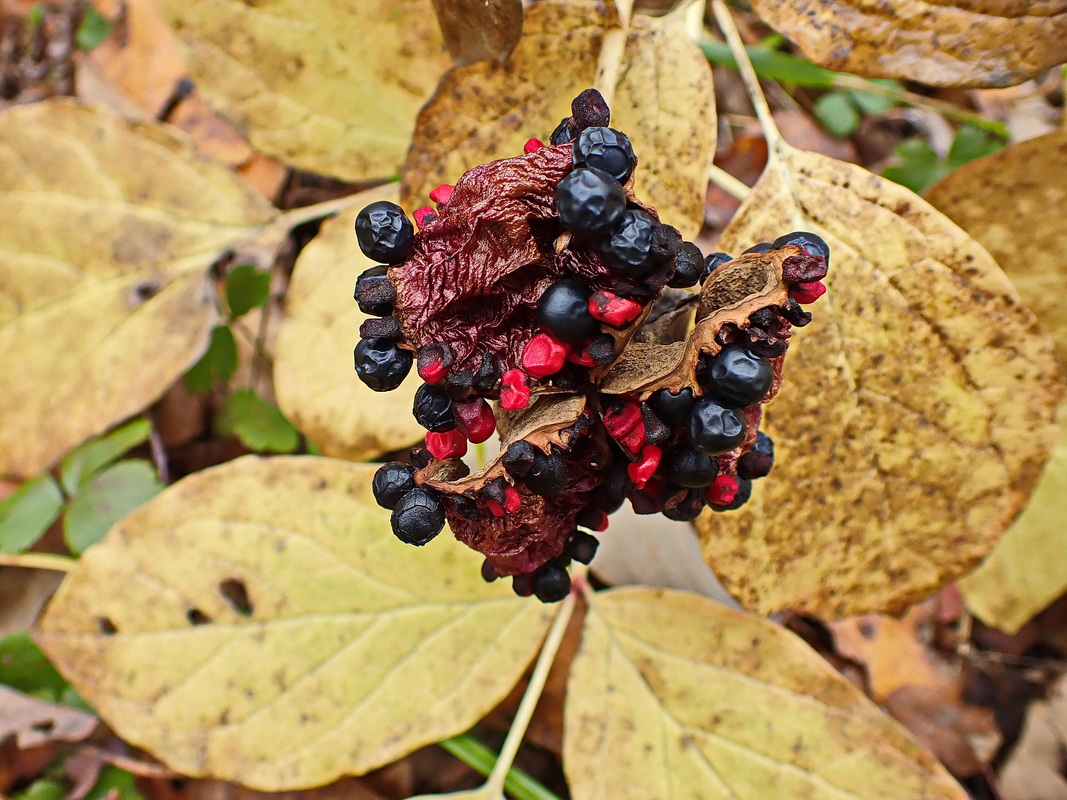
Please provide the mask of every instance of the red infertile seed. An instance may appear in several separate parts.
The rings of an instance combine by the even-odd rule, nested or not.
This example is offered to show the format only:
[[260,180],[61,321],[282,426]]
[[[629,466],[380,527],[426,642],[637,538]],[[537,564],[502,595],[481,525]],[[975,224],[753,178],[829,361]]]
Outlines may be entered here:
[[439,383],[447,374],[447,370],[442,359],[437,359],[424,366],[417,367],[417,371],[419,375],[426,383],[433,384]]
[[520,369],[513,369],[505,372],[501,378],[502,385],[499,400],[499,406],[505,410],[522,410],[528,407],[531,397],[531,391],[528,384],[528,377]]
[[578,349],[572,350],[567,356],[567,361],[586,367],[591,368],[596,367],[596,361],[589,352],[590,343],[587,342]]
[[522,355],[522,366],[529,375],[535,378],[543,378],[556,374],[563,366],[570,349],[569,345],[554,338],[543,332],[534,336],[526,346]]
[[735,499],[739,486],[736,478],[728,475],[719,475],[708,488],[706,494],[709,503],[716,505],[727,505]]
[[508,487],[505,491],[505,500],[503,504],[504,511],[514,514],[521,508],[522,503],[521,496],[516,488],[512,487]]
[[438,460],[462,457],[467,451],[467,438],[457,429],[443,433],[429,432],[426,436],[426,449]]
[[627,470],[629,478],[633,481],[637,489],[643,489],[659,467],[662,457],[662,451],[658,446],[646,444],[641,450],[639,460],[629,464]]
[[443,184],[438,186],[429,193],[429,198],[434,202],[439,205],[447,203],[454,189],[454,185]]
[[620,328],[631,322],[639,316],[644,306],[636,301],[620,297],[611,292],[599,290],[590,297],[588,307],[591,315],[597,320],[610,326]]
[[645,445],[647,440],[640,403],[631,401],[625,401],[608,409],[603,415],[603,420],[605,427],[615,440],[631,454],[638,454]]
[[529,138],[523,148],[525,154],[529,154],[537,151],[545,146],[543,142],[536,138]]
[[421,231],[426,225],[436,219],[437,217],[436,211],[430,207],[422,207],[417,209],[412,213],[416,224]]
[[495,517],[503,517],[505,514],[505,507],[495,500],[486,500],[486,506]]
[[827,288],[820,280],[808,283],[796,284],[791,287],[789,291],[789,295],[800,304],[809,304],[814,302],[826,292]]
[[457,427],[467,439],[475,443],[481,443],[490,438],[495,431],[496,423],[491,406],[483,399],[477,398],[470,401],[454,404],[453,411]]

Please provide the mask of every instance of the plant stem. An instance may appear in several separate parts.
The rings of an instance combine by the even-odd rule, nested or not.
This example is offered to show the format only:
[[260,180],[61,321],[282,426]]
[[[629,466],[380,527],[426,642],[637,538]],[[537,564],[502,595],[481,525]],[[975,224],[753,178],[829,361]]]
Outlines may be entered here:
[[[468,732],[439,742],[439,746],[483,775],[489,777],[499,756]],[[555,794],[525,772],[515,767],[510,767],[503,788],[517,800],[562,800]]]
[[612,106],[619,76],[621,64],[629,31],[633,0],[612,0],[618,19],[618,25],[608,29],[603,38],[594,83],[595,88],[601,93],[609,107]]
[[740,180],[716,165],[712,164],[709,170],[709,181],[714,184],[736,199],[743,202],[748,197],[751,192],[750,188]]
[[70,572],[75,568],[77,561],[76,559],[54,554],[44,553],[30,553],[4,554],[0,553],[0,566],[10,566],[50,570],[64,572]]

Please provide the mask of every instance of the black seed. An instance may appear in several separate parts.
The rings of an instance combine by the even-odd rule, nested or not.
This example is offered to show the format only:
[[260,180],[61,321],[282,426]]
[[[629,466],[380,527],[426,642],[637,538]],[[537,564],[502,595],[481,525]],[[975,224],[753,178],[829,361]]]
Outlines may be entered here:
[[613,337],[607,334],[598,334],[589,345],[588,352],[597,365],[604,366],[612,362],[615,356],[615,341]]
[[787,339],[777,339],[773,341],[774,342],[756,339],[747,345],[749,350],[755,355],[766,359],[770,359],[782,356],[787,352],[789,344]]
[[562,601],[570,593],[571,581],[568,571],[561,565],[553,562],[549,562],[540,568],[534,575],[532,584],[534,593],[541,602],[550,603]]
[[684,388],[674,395],[665,389],[659,390],[649,397],[649,402],[659,418],[672,428],[678,428],[688,424],[689,414],[696,399],[691,388]]
[[395,289],[387,277],[387,266],[377,266],[366,270],[359,276],[355,285],[354,296],[361,311],[366,314],[374,316],[386,316],[391,315],[396,296]]
[[445,511],[444,506],[437,492],[426,488],[415,488],[404,495],[397,504],[391,516],[391,526],[395,535],[405,543],[419,546],[424,545],[438,535],[443,528],[445,520]]
[[719,505],[709,504],[713,511],[720,512],[738,509],[750,500],[752,491],[752,481],[744,478],[738,478],[738,490],[733,501],[725,505]]
[[646,438],[646,443],[658,446],[670,439],[672,431],[656,414],[649,404],[642,403],[641,406],[642,420],[644,425]]
[[587,565],[593,560],[599,545],[598,539],[588,532],[576,530],[570,536],[565,546],[565,555],[574,560]]
[[488,353],[483,353],[481,365],[473,375],[473,387],[483,393],[489,393],[495,390],[504,372],[503,364]]
[[481,569],[481,575],[484,581],[488,583],[495,581],[499,576],[493,564],[487,559],[483,561]]
[[636,164],[636,160],[630,141],[626,135],[612,128],[606,127],[592,127],[584,129],[573,145],[573,161],[576,166],[581,166],[597,168],[609,174],[621,183],[625,183],[629,178]]
[[443,343],[431,343],[418,349],[416,361],[418,370],[422,371],[428,369],[431,365],[439,364],[446,369],[450,367],[454,360],[454,355],[450,346]]
[[362,339],[387,339],[396,340],[400,338],[401,333],[398,320],[392,316],[372,317],[365,320],[361,324],[359,332]]
[[761,242],[743,251],[742,255],[753,253],[766,253],[775,248],[773,244],[768,242]]
[[627,470],[629,460],[619,453],[609,467],[604,484],[594,490],[590,496],[590,504],[608,514],[614,513],[623,503],[633,488],[634,484],[630,479]]
[[733,257],[726,253],[720,252],[709,254],[704,260],[703,271],[700,278],[702,283],[721,265],[733,260]]
[[776,336],[781,333],[782,325],[781,318],[773,307],[767,306],[752,313],[749,319],[749,324],[751,328],[757,328],[764,331],[771,336]]
[[710,456],[720,455],[738,447],[744,440],[746,428],[745,418],[738,410],[724,406],[712,398],[702,398],[694,404],[689,420],[689,432],[694,448]]
[[435,457],[425,447],[415,447],[410,451],[409,458],[411,464],[416,471],[423,469],[436,461]]
[[529,473],[539,452],[532,444],[525,440],[519,440],[509,445],[502,459],[502,463],[506,470],[513,478],[520,479],[525,478]]
[[698,380],[708,393],[730,406],[745,407],[757,402],[766,395],[773,381],[773,371],[769,362],[765,359],[755,355],[741,345],[733,344],[725,346],[717,355],[702,358],[697,373]]
[[390,391],[399,387],[410,371],[414,359],[410,352],[399,349],[393,339],[362,339],[354,350],[355,368],[358,376],[368,387],[375,391]]
[[412,466],[394,461],[385,464],[378,468],[372,480],[372,491],[377,503],[384,508],[394,509],[404,494],[415,488],[414,474],[415,470]]
[[502,476],[486,484],[483,489],[483,494],[486,499],[502,504],[506,501],[506,490],[509,486],[508,482]]
[[639,515],[647,515],[661,513],[664,509],[664,503],[663,499],[659,494],[653,493],[645,489],[640,490],[636,489],[629,494],[631,506],[634,512]]
[[829,264],[830,254],[828,245],[821,237],[813,233],[808,232],[796,231],[784,235],[775,240],[772,246],[776,249],[790,245],[797,245],[803,247],[811,256],[821,256],[826,259],[827,266]]
[[737,473],[739,477],[751,480],[764,477],[770,473],[774,463],[774,444],[772,438],[759,430],[752,450],[742,455],[737,464]]
[[424,384],[416,393],[413,404],[413,414],[417,422],[423,427],[432,432],[446,432],[455,429],[455,422],[453,414],[453,401],[440,386]]
[[705,489],[693,489],[688,492],[683,500],[675,508],[666,509],[661,513],[670,520],[688,522],[696,519],[707,505]]
[[458,390],[470,389],[474,383],[474,373],[469,370],[457,370],[449,373],[445,380],[445,384]]
[[812,313],[803,310],[799,303],[794,299],[790,297],[779,309],[782,316],[793,325],[797,327],[803,327],[810,323],[812,319]]
[[559,340],[570,343],[581,342],[599,332],[599,323],[591,315],[588,308],[589,300],[593,293],[591,289],[579,280],[569,278],[554,282],[547,288],[538,301],[536,309],[536,318],[538,323],[546,328]]
[[567,117],[562,119],[551,135],[550,140],[550,144],[555,145],[565,143],[572,140],[572,134],[570,125],[571,121],[571,117]]
[[601,243],[600,250],[608,267],[618,274],[627,277],[635,277],[645,273],[649,265],[655,221],[644,211],[633,209],[625,211],[618,225],[612,229],[611,234]]
[[515,594],[521,597],[527,597],[533,594],[533,574],[523,574],[521,575],[516,575],[512,577],[512,588]]
[[413,245],[414,229],[412,223],[397,204],[386,201],[377,201],[364,208],[358,215],[355,222],[357,241],[363,253],[372,260],[392,265],[402,262],[409,256]]
[[667,285],[673,288],[686,288],[694,286],[699,280],[704,270],[704,258],[698,247],[693,242],[684,242],[676,258],[674,272]]
[[705,488],[710,485],[718,475],[719,465],[716,459],[695,449],[689,443],[680,443],[667,450],[660,470],[673,483],[684,488]]
[[461,495],[453,495],[448,498],[447,502],[450,509],[455,513],[467,519],[473,520],[478,518],[480,514],[476,501],[471,498]]
[[625,211],[625,198],[621,185],[610,175],[600,170],[585,167],[575,169],[560,181],[556,191],[556,205],[562,225],[577,236],[602,236],[613,229]]
[[562,454],[556,453],[548,455],[536,450],[530,470],[523,479],[526,486],[531,492],[545,497],[555,495],[565,488],[567,480],[567,471],[566,462]]
[[582,527],[597,530],[603,521],[603,512],[592,505],[589,505],[579,511],[575,518],[575,524]]

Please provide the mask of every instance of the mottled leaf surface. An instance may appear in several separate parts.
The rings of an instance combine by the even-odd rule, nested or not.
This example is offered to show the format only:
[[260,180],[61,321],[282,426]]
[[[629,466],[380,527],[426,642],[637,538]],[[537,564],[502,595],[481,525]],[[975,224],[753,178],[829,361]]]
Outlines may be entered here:
[[[527,8],[523,37],[504,67],[488,61],[448,70],[420,115],[405,169],[402,200],[407,207],[426,206],[428,193],[439,183],[454,183],[467,169],[494,159],[517,155],[531,136],[546,142],[561,118],[569,116],[571,99],[594,83],[605,35],[618,24],[603,3],[588,1],[541,0]],[[701,226],[708,168],[715,149],[716,128],[711,72],[700,49],[687,35],[680,14],[658,20],[635,14],[618,69],[618,87],[611,102],[612,126],[629,135],[638,159],[634,188],[639,198],[658,209],[662,219],[680,229],[685,236],[694,236]]]
[[458,65],[470,64],[486,58],[494,58],[501,62],[505,61],[517,44],[522,34],[523,14],[522,0],[432,0],[445,41],[454,62]]
[[33,475],[77,444],[139,411],[155,399],[200,355],[217,314],[206,271],[221,250],[273,216],[269,206],[229,170],[195,156],[188,141],[162,125],[134,123],[63,100],[12,108],[0,113],[0,370],[0,474]]
[[696,594],[632,587],[596,594],[587,616],[580,649],[571,669],[565,706],[564,765],[574,800],[642,800],[803,798],[807,800],[965,800],[966,795],[934,758],[796,636],[764,619],[728,609]]
[[985,555],[1028,500],[1057,435],[1053,415],[1063,388],[1052,344],[992,258],[968,235],[910,191],[852,165],[784,146],[783,161],[774,160],[718,244],[731,253],[797,228],[822,234],[832,250],[827,294],[812,307],[814,323],[796,332],[785,367],[783,389],[767,409],[765,427],[777,445],[775,469],[766,480],[757,481],[751,502],[736,512],[703,516],[698,524],[709,564],[743,605],[766,612],[792,607],[827,617],[898,609],[968,571]]
[[1067,60],[1067,1],[1058,0],[900,0],[890,3],[874,3],[863,0],[754,0],[753,7],[770,25],[793,41],[806,57],[827,68],[869,76],[912,79],[939,86],[1007,86],[1017,84]]
[[325,784],[343,774],[360,774],[426,744],[468,729],[508,693],[536,652],[552,611],[514,596],[506,585],[483,583],[478,572],[479,558],[445,534],[422,550],[403,545],[389,532],[388,513],[374,503],[369,486],[375,467],[313,457],[245,458],[187,477],[118,523],[100,544],[86,552],[58,592],[36,632],[37,642],[73,685],[124,740],[148,750],[183,775],[231,780],[262,790],[296,789]]
[[360,312],[352,294],[358,275],[376,264],[361,253],[354,234],[354,220],[360,209],[377,200],[397,201],[396,185],[369,191],[356,197],[353,206],[324,224],[319,235],[301,252],[296,264],[287,297],[287,316],[279,334],[274,367],[275,388],[280,409],[327,455],[354,460],[368,460],[417,443],[426,433],[410,414],[415,392],[422,383],[414,369],[401,387],[389,393],[376,393],[361,382],[354,371],[353,350],[359,340],[359,326],[368,317]]
[[448,62],[430,0],[363,0],[341,4],[327,0],[161,0],[160,5],[184,46],[191,75],[212,106],[229,119],[257,150],[298,167],[352,181],[385,177],[397,172],[404,159],[416,114]]

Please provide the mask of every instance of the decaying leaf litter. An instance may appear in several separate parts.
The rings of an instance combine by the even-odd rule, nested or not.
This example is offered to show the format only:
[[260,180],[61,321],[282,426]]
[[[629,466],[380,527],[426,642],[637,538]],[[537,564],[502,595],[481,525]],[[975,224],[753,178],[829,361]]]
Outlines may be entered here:
[[[748,511],[734,519],[719,514],[709,524],[701,522],[705,550],[725,581],[747,607],[763,611],[791,608],[829,617],[859,610],[881,611],[902,607],[955,577],[981,557],[1027,499],[1056,434],[1052,413],[1060,392],[1053,352],[1016,296],[984,252],[914,196],[873,177],[809,153],[785,149],[790,158],[769,166],[751,199],[717,246],[740,250],[759,240],[761,223],[769,232],[785,230],[772,219],[762,222],[756,198],[799,222],[794,227],[814,227],[832,243],[834,263],[830,280],[831,320],[818,320],[793,344],[805,368],[796,369],[788,389],[797,393],[794,406],[769,409],[771,423],[781,425],[779,463],[774,477],[784,485],[765,484]],[[604,723],[610,731],[625,731],[636,708],[650,731],[672,732],[657,745],[675,771],[666,784],[661,773],[636,775],[618,789],[621,796],[649,796],[648,791],[674,793],[696,785],[728,795],[741,791],[809,793],[814,797],[832,796],[872,770],[897,770],[892,781],[910,796],[963,797],[927,751],[933,751],[958,777],[970,778],[972,769],[989,763],[974,722],[961,715],[956,741],[927,736],[922,715],[942,701],[920,694],[908,681],[910,656],[887,665],[905,675],[890,711],[916,735],[927,752],[914,745],[900,727],[880,716],[843,682],[831,691],[832,673],[817,659],[802,654],[794,638],[751,617],[718,611],[704,601],[646,590],[617,591],[589,598],[592,609],[585,622],[582,651],[571,675],[586,702],[567,701],[568,725]],[[123,627],[173,625],[174,653],[183,653],[192,641],[211,642],[224,627],[236,625],[235,640],[261,625],[267,632],[287,616],[275,612],[296,589],[273,593],[253,579],[290,557],[265,552],[281,540],[302,542],[327,530],[346,531],[356,507],[320,508],[312,518],[285,522],[285,498],[304,508],[321,505],[303,500],[325,489],[289,485],[269,499],[257,490],[258,478],[290,462],[282,460],[266,463],[244,460],[220,471],[238,476],[217,500],[235,511],[231,519],[214,519],[211,513],[184,519],[179,508],[187,493],[206,492],[217,472],[201,472],[146,504],[128,520],[160,514],[160,531],[175,523],[193,536],[184,556],[167,560],[180,577],[178,590],[150,616],[130,615],[122,604],[101,606],[93,583],[117,569],[131,589],[154,574],[151,570],[136,571],[136,553],[164,552],[176,545],[151,531],[129,534],[121,521],[103,545],[90,549],[63,591],[84,593],[85,602],[72,605],[88,638],[81,644],[92,657],[76,657],[82,671],[74,680],[115,729],[133,743],[150,734],[154,714],[163,707],[162,740],[147,746],[163,759],[186,758],[200,766],[182,771],[237,777],[255,786],[296,787],[346,771],[325,763],[317,752],[272,753],[259,738],[242,733],[242,722],[228,719],[231,704],[220,698],[219,715],[211,724],[206,705],[166,703],[152,694],[170,687],[134,680],[132,696],[114,688],[114,676],[131,672],[109,674],[106,664],[138,663],[136,642],[126,642]],[[589,4],[536,3],[526,11],[522,38],[516,44],[514,4],[501,2],[486,13],[505,23],[467,35],[443,24],[450,49],[405,90],[413,97],[434,97],[418,119],[413,115],[419,101],[414,101],[403,143],[413,128],[420,162],[405,172],[403,190],[413,206],[424,204],[427,190],[483,159],[516,152],[529,135],[545,137],[565,110],[566,92],[556,93],[559,80],[541,88],[541,95],[559,100],[557,108],[531,98],[503,117],[484,100],[493,98],[493,81],[505,74],[508,88],[539,86],[546,69],[536,70],[539,59],[561,59],[575,67],[547,73],[566,81],[579,74],[592,75],[574,84],[581,89],[601,75],[600,47],[611,31],[626,28],[624,64],[615,96],[619,125],[642,139],[641,153],[652,153],[642,167],[651,176],[647,190],[690,236],[702,221],[703,172],[715,143],[709,82],[702,77],[700,53],[687,40],[680,18],[630,20]],[[276,38],[267,57],[286,68],[261,70],[253,75],[235,68],[234,52],[256,52],[265,45],[256,39],[284,20],[297,20],[308,31],[323,31],[321,9],[273,9],[250,13],[237,3],[216,19],[204,18],[203,9],[187,6],[166,8],[203,94],[226,119],[257,148],[290,163],[352,180],[367,177],[366,159],[348,158],[346,166],[329,160],[351,142],[360,142],[383,118],[370,122],[340,105],[321,104],[329,92],[308,92],[303,82],[328,62],[300,63],[300,35]],[[350,238],[351,213],[343,212],[327,224],[301,255],[286,297],[286,313],[276,351],[272,352],[279,403],[318,452],[350,460],[374,458],[419,438],[403,413],[385,403],[378,412],[369,400],[351,400],[359,384],[343,385],[344,370],[326,357],[308,358],[336,346],[337,356],[347,362],[345,328],[359,328],[359,316],[347,296],[362,259]],[[685,719],[687,713],[716,700],[701,693],[703,682],[690,689],[682,688],[700,672],[694,662],[709,659],[707,650],[688,651],[689,643],[709,637],[709,629],[723,631],[706,667],[743,683],[755,668],[772,670],[766,687],[793,674],[803,683],[797,698],[821,697],[828,710],[843,702],[850,725],[872,725],[856,736],[879,743],[855,772],[823,768],[835,758],[824,748],[795,743],[786,753],[787,739],[746,740],[746,732],[765,718],[758,713],[768,688],[754,692],[755,709],[723,728]],[[987,247],[1014,280],[1024,303],[1032,307],[1046,331],[1056,339],[1060,330],[1040,305],[1052,293],[1040,290],[1057,270],[1054,255],[1046,272],[1028,244],[999,246],[980,233],[994,226],[968,222],[934,191],[930,201]],[[1020,625],[1062,591],[1053,559],[1037,557],[1045,576],[1032,594],[1029,580],[1016,580],[1018,600],[1006,601],[996,595],[999,578],[964,583],[964,598],[976,612],[1006,627]],[[1026,543],[1044,539],[1056,516],[1055,457],[1044,470],[1032,506],[1004,540],[1001,550],[1016,555],[996,556],[988,569],[1010,576],[1035,549]],[[847,518],[841,524],[848,536],[833,538],[830,526],[808,525],[802,500],[845,486],[870,511],[862,526]],[[602,750],[573,744],[590,738],[571,734],[564,744],[563,761],[574,797],[596,797],[605,780],[619,780],[622,774],[599,768]],[[217,127],[188,127],[202,152],[224,159],[276,200],[277,172],[251,150],[211,148]],[[480,712],[467,707],[468,717],[449,719],[450,729],[415,724],[412,740],[401,740],[394,750],[370,748],[351,756],[352,767],[396,757],[420,740],[429,741],[467,726],[486,711],[484,696]],[[1001,226],[998,236],[1010,239],[1007,229],[1027,228],[1036,215],[1025,213],[1030,189],[1039,208],[1053,190],[1037,176],[1020,175],[1014,185],[1015,168],[996,166],[990,172],[1007,176],[1005,190],[1020,200],[1021,223]],[[10,474],[30,476],[82,440],[120,420],[128,411],[102,421],[51,437],[53,447]],[[994,84],[1039,68],[1027,48],[1019,48],[1014,63],[974,60],[966,81]],[[913,362],[912,372],[896,380],[926,389],[919,399],[901,389],[878,352],[894,352],[896,331],[902,327],[922,357]],[[860,459],[808,457],[829,443],[831,453],[842,455],[839,424],[864,433],[859,439],[880,456],[872,475],[848,467],[867,463]],[[208,244],[197,268],[206,304],[213,294],[210,267],[218,254],[269,219],[270,210],[238,223],[232,239]],[[727,644],[732,636],[742,643],[754,625],[772,643],[778,663],[754,665],[750,657],[732,661]],[[645,123],[656,116],[654,101],[665,91],[678,91],[684,99],[706,97],[706,103],[693,102],[692,118]],[[265,711],[286,730],[290,701],[316,689],[313,669],[295,677],[295,682],[281,691],[280,711]],[[623,706],[600,700],[615,693],[616,683],[601,686],[605,673],[590,663],[619,664],[622,685],[637,678]],[[829,433],[811,429],[810,420],[825,412],[826,385],[816,374],[838,375],[843,391],[831,405]],[[47,627],[65,619],[64,612],[50,612],[39,638],[49,652],[62,653],[76,627],[58,632]],[[215,319],[206,317],[191,356],[139,402],[138,410],[156,397],[193,361]],[[992,319],[1013,333],[1001,339],[987,338],[983,354],[974,354],[965,343]],[[442,88],[450,81],[472,89],[457,107],[466,116],[453,129],[441,120],[456,97]],[[393,779],[375,785],[358,782],[358,791],[386,791],[379,796],[409,796],[417,791],[413,782]],[[612,758],[636,748],[629,764],[645,761],[642,736],[612,735]],[[663,640],[661,633],[672,626],[682,609],[698,620],[693,633]],[[303,459],[322,471],[327,484],[354,468],[342,461]],[[511,679],[499,681],[502,697],[536,650],[538,634],[527,635],[526,656],[517,658]],[[961,3],[931,17],[935,25],[953,25],[975,10]],[[391,580],[410,568],[416,586],[439,583],[403,560],[411,555],[400,551]],[[302,666],[290,664],[260,685],[270,693],[285,685]],[[944,515],[964,513],[954,488],[967,496],[968,530],[951,530]],[[250,50],[227,51],[234,43],[226,28],[244,18],[251,33],[236,45]],[[1046,15],[1045,32],[1053,32],[1063,13],[1051,2],[1029,12]],[[838,639],[838,651],[825,654],[850,676],[856,669],[839,659],[857,659]],[[782,561],[790,542],[804,541],[804,565]],[[842,711],[823,711],[812,717],[829,726],[829,742],[837,735],[834,720]],[[303,116],[305,121],[293,129],[297,136],[281,137],[276,123]],[[472,136],[470,149],[449,145],[449,137],[464,127]],[[208,675],[226,676],[225,656],[203,662]],[[455,62],[436,91],[425,75],[446,69],[449,54]],[[353,588],[327,568],[325,582],[339,581],[335,603]],[[1008,29],[994,26],[971,43],[979,48]],[[280,101],[293,117],[262,115],[271,101]],[[243,772],[228,772],[227,761],[236,752],[245,752]],[[999,399],[1013,390],[1025,395],[1025,402],[1010,409]],[[414,19],[429,20],[430,3],[410,4]],[[862,226],[888,231],[871,241],[855,236]],[[747,554],[735,538],[744,532],[759,545]],[[433,3],[444,18],[465,4]],[[783,499],[774,493],[791,483],[805,489]],[[496,587],[481,588],[505,603],[518,603]],[[861,72],[861,60],[825,63]],[[955,758],[961,740],[978,761]],[[257,512],[249,515],[242,499],[263,499]],[[280,539],[256,533],[257,528],[286,529]],[[972,306],[980,295],[993,301],[980,315]],[[857,281],[880,291],[854,294],[849,290]],[[231,708],[256,717],[247,698]],[[492,141],[503,130],[516,140],[506,146]],[[429,652],[442,656],[450,651],[434,647],[440,637],[430,636]],[[158,596],[160,584],[141,589],[146,600]],[[234,575],[232,567],[251,555],[246,572]],[[931,240],[930,248],[920,248],[912,228]],[[942,612],[951,625],[963,625],[958,612]],[[1020,151],[1019,163],[1038,164],[1041,159]],[[1003,446],[1013,435],[1026,443],[1017,449]],[[796,511],[798,502],[802,519],[789,521],[783,509]],[[189,427],[210,438],[210,429],[194,421]],[[1015,26],[1024,35],[1030,19],[1021,18]],[[384,714],[383,723],[395,724],[404,717]],[[1012,270],[1015,265],[1030,269],[1030,279]],[[969,460],[980,467],[969,474],[961,466]],[[783,531],[773,532],[770,522],[788,522]],[[384,516],[366,524],[383,531]],[[318,526],[333,513],[338,521],[324,528]],[[421,623],[400,626],[414,636]],[[1027,364],[1027,369],[1007,376],[1015,364]],[[898,423],[883,430],[872,419]],[[152,4],[132,3],[142,15]],[[1056,150],[1052,143],[1037,152],[1046,155]],[[175,656],[175,668],[193,666]],[[257,545],[233,547],[234,538]],[[489,61],[464,63],[484,53]],[[938,288],[931,297],[919,290],[931,286]],[[311,650],[324,641],[308,636]],[[917,519],[925,526],[921,535],[913,529]],[[864,43],[858,42],[856,58],[863,58]],[[445,575],[450,579],[464,570],[457,567]],[[269,645],[269,634],[252,647]],[[513,59],[504,60],[510,47],[516,47]],[[190,464],[207,465],[203,454]],[[843,572],[830,568],[839,562],[847,565]],[[139,703],[144,712],[125,714]],[[1042,57],[1056,59],[1053,46]],[[239,676],[255,683],[255,672]],[[788,20],[779,22],[786,33],[791,31]],[[89,404],[84,412],[91,417],[96,407]],[[261,620],[264,604],[273,611]],[[202,539],[195,530],[214,531]],[[858,217],[850,217],[860,197]],[[995,486],[1008,486],[1008,491],[997,494]],[[679,660],[677,647],[690,655]],[[54,655],[61,665],[69,655]],[[972,179],[984,186],[988,176]],[[382,619],[396,619],[382,609]],[[614,606],[627,611],[619,618]],[[548,620],[542,613],[539,631]],[[418,55],[413,64],[427,63]],[[1056,225],[1050,221],[1050,241]],[[128,716],[125,728],[117,720]]]

